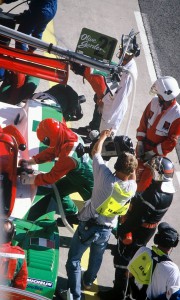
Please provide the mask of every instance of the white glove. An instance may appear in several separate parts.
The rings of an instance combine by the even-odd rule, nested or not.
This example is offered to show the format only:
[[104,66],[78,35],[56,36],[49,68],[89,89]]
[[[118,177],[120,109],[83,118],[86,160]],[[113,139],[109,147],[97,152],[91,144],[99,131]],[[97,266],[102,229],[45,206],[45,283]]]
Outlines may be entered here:
[[144,154],[144,145],[142,141],[138,141],[137,144],[136,148],[137,158],[141,158]]
[[38,92],[40,93],[35,93],[32,98],[33,100],[37,100],[35,99],[40,100],[49,100],[50,99],[56,102],[55,96],[54,98],[52,95],[51,95],[47,93],[43,92]]
[[32,98],[34,100],[35,99],[44,100],[49,99],[49,95],[47,93],[43,92],[38,92],[40,93],[35,93]]
[[21,183],[25,185],[29,185],[34,184],[34,181],[36,176],[32,174],[30,174],[30,175],[25,172],[23,172],[22,174],[21,172],[20,179]]
[[157,154],[152,150],[150,151],[145,152],[145,154],[143,158],[144,161],[148,161],[149,160],[154,156]]

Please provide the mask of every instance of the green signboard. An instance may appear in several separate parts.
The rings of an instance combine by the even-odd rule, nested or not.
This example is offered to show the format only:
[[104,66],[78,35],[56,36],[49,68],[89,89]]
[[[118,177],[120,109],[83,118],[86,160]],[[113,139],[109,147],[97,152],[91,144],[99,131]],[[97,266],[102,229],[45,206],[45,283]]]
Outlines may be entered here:
[[107,63],[111,61],[115,49],[117,44],[117,40],[116,39],[111,37],[91,30],[86,28],[83,28],[81,32],[79,40],[76,48],[76,52],[104,62]]

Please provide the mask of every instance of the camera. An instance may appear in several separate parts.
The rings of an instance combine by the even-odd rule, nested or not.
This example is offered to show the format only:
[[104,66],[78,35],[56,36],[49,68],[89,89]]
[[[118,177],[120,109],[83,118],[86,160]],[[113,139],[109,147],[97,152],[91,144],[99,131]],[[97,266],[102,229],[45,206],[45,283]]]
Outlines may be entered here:
[[[121,136],[113,136],[109,137],[104,141],[101,154],[103,158],[103,159],[107,160],[111,158],[112,157],[116,157],[123,151],[135,154],[135,150],[134,150],[132,141],[129,137],[124,135],[119,135]],[[91,157],[91,154],[93,147],[98,140],[100,135],[99,134],[96,130],[92,130],[90,134],[90,137],[92,141],[89,146],[85,146],[82,144],[80,142],[76,148],[76,152],[78,156],[78,157],[82,157],[85,153],[88,153]]]

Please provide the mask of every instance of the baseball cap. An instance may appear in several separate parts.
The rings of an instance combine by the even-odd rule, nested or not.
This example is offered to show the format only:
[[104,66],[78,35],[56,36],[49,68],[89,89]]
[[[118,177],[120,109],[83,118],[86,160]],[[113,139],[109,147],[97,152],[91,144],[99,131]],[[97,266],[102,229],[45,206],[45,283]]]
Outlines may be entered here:
[[171,248],[172,247],[176,247],[178,243],[179,239],[179,235],[177,231],[171,226],[166,222],[161,222],[158,226],[158,231],[154,238],[154,242],[159,245],[163,247]]

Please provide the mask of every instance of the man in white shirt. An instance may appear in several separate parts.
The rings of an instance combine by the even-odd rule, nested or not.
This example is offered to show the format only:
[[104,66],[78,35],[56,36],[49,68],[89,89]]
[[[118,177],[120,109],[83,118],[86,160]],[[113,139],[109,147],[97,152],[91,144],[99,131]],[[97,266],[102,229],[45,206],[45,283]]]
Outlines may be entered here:
[[126,152],[121,152],[118,157],[114,167],[116,173],[112,173],[110,169],[105,164],[101,154],[103,144],[107,137],[111,136],[111,130],[104,130],[101,134],[99,139],[94,146],[92,151],[93,161],[94,186],[91,198],[86,203],[80,212],[78,217],[79,221],[78,227],[72,239],[71,246],[68,255],[68,259],[66,264],[66,268],[68,277],[68,284],[74,300],[81,300],[81,268],[80,264],[82,255],[89,246],[90,248],[90,252],[88,268],[83,277],[83,284],[85,289],[90,289],[96,277],[102,262],[103,254],[106,248],[112,229],[116,225],[118,215],[125,215],[130,205],[130,201],[136,191],[136,185],[135,170],[137,166],[137,159],[133,154]]
[[[115,135],[119,128],[127,111],[128,107],[128,99],[133,89],[133,81],[135,82],[137,79],[137,75],[138,75],[136,63],[134,57],[138,55],[135,54],[137,50],[134,50],[134,41],[132,40],[129,45],[128,50],[125,55],[123,59],[122,65],[124,69],[120,77],[120,81],[114,93],[111,91],[107,92],[102,99],[102,113],[100,125],[100,132],[106,128],[112,128]],[[119,59],[123,54],[123,43],[119,50]],[[137,43],[136,46],[137,49]],[[138,54],[139,56],[139,51]]]
[[168,300],[168,292],[172,286],[180,286],[180,272],[178,266],[168,257],[173,247],[176,247],[179,241],[179,235],[177,231],[166,222],[161,222],[158,227],[158,231],[154,237],[154,246],[152,246],[152,250],[147,247],[141,247],[136,253],[128,265],[128,269],[130,273],[134,276],[136,289],[132,289],[135,291],[135,299],[140,300],[146,299],[153,300],[165,293]]

